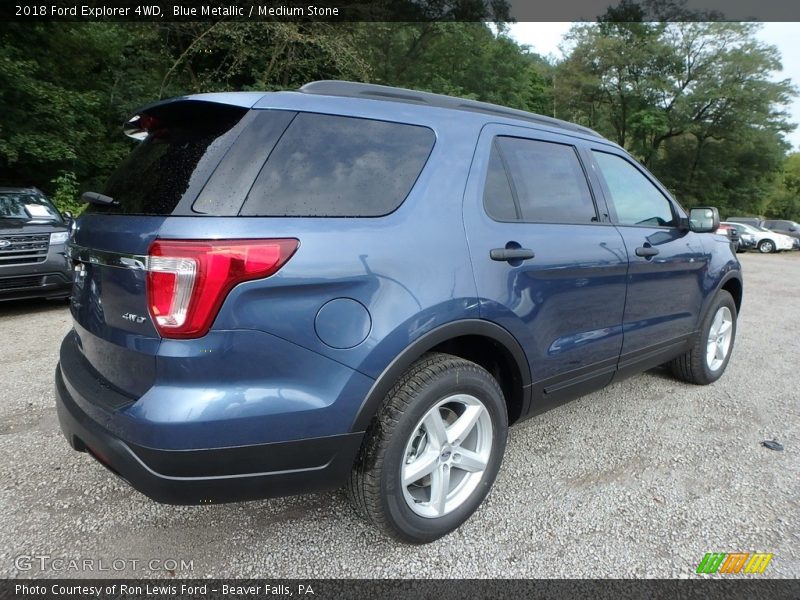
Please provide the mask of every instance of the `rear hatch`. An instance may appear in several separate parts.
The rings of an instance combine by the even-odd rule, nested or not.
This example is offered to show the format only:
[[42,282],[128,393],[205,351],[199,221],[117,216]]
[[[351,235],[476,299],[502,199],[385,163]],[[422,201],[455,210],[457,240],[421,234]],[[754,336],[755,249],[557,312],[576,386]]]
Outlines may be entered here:
[[[230,291],[240,283],[270,277],[295,253],[302,237],[307,256],[325,257],[347,229],[357,230],[366,244],[366,228],[355,219],[393,214],[411,191],[433,148],[435,133],[427,127],[355,117],[280,109],[259,109],[185,98],[147,109],[129,121],[128,134],[145,138],[113,175],[101,194],[114,202],[92,206],[79,220],[71,251],[78,264],[73,302],[77,346],[87,366],[122,394],[137,398],[154,384],[160,338],[197,338],[205,335]],[[301,332],[291,315],[297,315],[298,297],[293,285],[303,285],[306,296],[313,288],[320,296],[311,303],[318,307],[342,292],[341,285],[310,258],[317,272],[284,284],[272,279],[270,333],[313,349],[322,345],[309,319]],[[352,251],[353,283],[375,277],[364,272],[364,257]],[[248,318],[262,321],[223,321],[225,326],[258,329],[267,317],[251,310]],[[373,228],[375,247],[383,248],[381,229]],[[251,93],[225,96],[255,103]]]
[[[75,281],[71,303],[76,333],[65,342],[75,346],[70,353],[110,388],[132,398],[137,398],[153,385],[156,371],[156,355],[161,339],[148,313],[147,282],[147,254],[165,219],[172,214],[185,214],[241,130],[249,107],[194,100],[180,100],[157,105],[143,111],[129,122],[127,133],[142,140],[109,179],[102,193],[113,199],[113,204],[90,205],[77,222],[69,250],[75,264]],[[251,95],[242,94],[241,101],[253,101]]]

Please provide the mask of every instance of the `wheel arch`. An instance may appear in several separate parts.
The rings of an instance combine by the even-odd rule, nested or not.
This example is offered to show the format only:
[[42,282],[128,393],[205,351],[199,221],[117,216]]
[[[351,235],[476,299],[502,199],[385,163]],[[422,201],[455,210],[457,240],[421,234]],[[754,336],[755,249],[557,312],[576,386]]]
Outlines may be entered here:
[[527,413],[530,403],[531,377],[526,355],[517,340],[504,328],[492,322],[479,319],[467,319],[444,324],[419,337],[404,348],[381,373],[362,402],[351,427],[352,432],[366,430],[387,394],[403,372],[425,353],[433,350],[448,353],[477,363],[491,373],[498,381],[503,391],[508,411],[509,425]]
[[720,290],[724,290],[731,294],[734,300],[735,305],[738,317],[739,311],[740,313],[743,297],[743,284],[741,279],[735,275],[731,275],[723,281],[719,288]]

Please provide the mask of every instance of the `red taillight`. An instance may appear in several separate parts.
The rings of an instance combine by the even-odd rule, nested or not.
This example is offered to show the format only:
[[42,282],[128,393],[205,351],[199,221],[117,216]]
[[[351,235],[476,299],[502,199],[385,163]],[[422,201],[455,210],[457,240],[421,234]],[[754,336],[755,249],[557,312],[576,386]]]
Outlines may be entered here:
[[209,241],[183,240],[156,240],[149,249],[147,288],[149,313],[157,329],[162,336],[170,338],[200,337],[207,332],[227,295],[234,286],[245,281],[267,277],[278,271],[296,251],[300,241],[294,239],[272,239],[268,240],[231,240]]

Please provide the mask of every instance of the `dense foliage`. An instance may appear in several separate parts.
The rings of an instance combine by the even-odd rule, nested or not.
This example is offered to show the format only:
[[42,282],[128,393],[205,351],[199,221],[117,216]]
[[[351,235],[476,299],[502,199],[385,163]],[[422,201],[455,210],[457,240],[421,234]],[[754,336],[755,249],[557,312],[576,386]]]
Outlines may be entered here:
[[[296,88],[310,80],[335,78],[388,84],[468,97],[547,114],[588,125],[622,145],[647,166],[686,204],[717,204],[724,214],[759,214],[800,219],[800,155],[788,156],[783,135],[792,128],[783,112],[795,91],[788,81],[772,82],[768,72],[781,69],[778,52],[755,38],[756,25],[720,22],[646,22],[642,13],[625,14],[626,22],[611,20],[574,26],[566,39],[567,58],[553,64],[513,41],[501,25],[451,22],[408,23],[171,23],[162,25],[95,23],[5,24],[0,32],[0,185],[35,185],[54,195],[61,207],[73,209],[76,191],[97,188],[132,144],[120,132],[120,125],[135,108],[154,100],[190,92]],[[631,10],[624,2],[617,10]]]

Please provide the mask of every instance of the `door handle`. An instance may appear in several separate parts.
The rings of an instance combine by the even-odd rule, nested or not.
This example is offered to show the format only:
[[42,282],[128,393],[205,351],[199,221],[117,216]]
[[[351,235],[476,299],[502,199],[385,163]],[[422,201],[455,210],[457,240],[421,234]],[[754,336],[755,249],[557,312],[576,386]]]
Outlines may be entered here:
[[525,260],[531,259],[535,257],[534,251],[526,248],[496,248],[491,250],[490,251],[490,258],[495,261],[502,261]]
[[636,248],[635,253],[638,256],[643,257],[648,259],[658,254],[659,254],[659,250],[648,245],[649,246],[645,246]]

